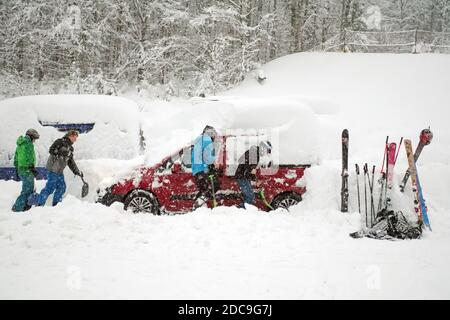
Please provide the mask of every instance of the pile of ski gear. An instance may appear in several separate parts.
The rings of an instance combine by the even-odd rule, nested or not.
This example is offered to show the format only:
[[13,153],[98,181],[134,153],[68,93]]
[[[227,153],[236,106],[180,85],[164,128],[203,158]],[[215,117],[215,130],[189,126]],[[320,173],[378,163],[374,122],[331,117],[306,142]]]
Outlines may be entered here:
[[[433,134],[429,129],[425,129],[420,132],[419,143],[413,156],[411,140],[405,138],[405,148],[409,167],[400,185],[400,191],[404,192],[407,181],[411,176],[412,186],[412,191],[414,195],[414,210],[418,217],[417,224],[410,223],[400,211],[396,213],[392,210],[391,193],[393,186],[393,173],[403,140],[403,138],[400,139],[399,148],[395,142],[389,143],[389,136],[386,138],[383,161],[378,182],[380,189],[377,210],[375,210],[374,197],[374,184],[375,166],[372,167],[372,178],[369,173],[368,164],[364,164],[364,187],[365,217],[362,230],[349,235],[355,238],[367,237],[379,239],[419,239],[422,233],[422,229],[426,227],[431,231],[431,226],[428,217],[428,210],[426,206],[421,187],[417,170],[416,163],[423,149],[423,147],[430,144],[433,138]],[[342,134],[342,146],[343,150],[341,201],[341,212],[348,212],[348,131],[346,128]],[[358,197],[358,210],[362,215],[359,178],[360,172],[359,164],[355,164],[356,174],[356,181]]]
[[351,237],[356,238],[369,237],[369,238],[385,240],[406,239],[419,239],[422,234],[422,226],[409,222],[405,217],[401,211],[395,212],[391,210],[384,209],[378,214],[374,224],[371,228],[365,228],[359,231],[350,234]]

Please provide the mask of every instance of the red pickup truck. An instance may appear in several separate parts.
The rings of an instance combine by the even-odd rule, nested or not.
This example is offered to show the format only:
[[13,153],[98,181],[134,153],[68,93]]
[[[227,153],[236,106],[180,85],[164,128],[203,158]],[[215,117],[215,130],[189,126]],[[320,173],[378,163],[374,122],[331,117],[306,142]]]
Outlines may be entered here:
[[[108,206],[117,201],[122,202],[125,210],[130,210],[134,213],[141,212],[157,214],[178,213],[186,213],[194,210],[194,202],[197,190],[191,168],[191,145],[167,157],[157,164],[150,167],[141,167],[130,173],[129,177],[103,190],[97,190],[97,202]],[[257,181],[252,182],[256,196],[256,206],[260,209],[266,211],[282,207],[286,209],[302,201],[302,196],[307,190],[301,180],[305,170],[311,165],[302,165],[282,164],[275,167],[258,168],[256,173]],[[219,172],[223,173],[218,175],[220,189],[216,191],[216,200],[218,205],[231,206],[236,206],[243,202],[243,198],[236,180],[229,172],[226,161],[227,157],[227,136],[218,137],[219,153],[216,161],[219,165]],[[212,201],[209,201],[207,206],[212,208]],[[260,195],[262,190],[264,196]]]

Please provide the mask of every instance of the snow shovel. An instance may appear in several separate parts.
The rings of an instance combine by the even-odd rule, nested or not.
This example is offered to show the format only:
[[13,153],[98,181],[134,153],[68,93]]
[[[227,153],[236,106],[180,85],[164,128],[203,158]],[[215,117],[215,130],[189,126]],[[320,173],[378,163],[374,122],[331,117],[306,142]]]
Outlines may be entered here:
[[83,183],[81,195],[82,197],[83,198],[87,196],[89,192],[89,187],[88,183],[85,182],[82,176],[80,176],[81,179]]
[[214,175],[209,175],[208,177],[211,183],[212,194],[213,198],[213,208],[217,207],[217,203],[215,195],[215,190],[216,192],[214,185]]

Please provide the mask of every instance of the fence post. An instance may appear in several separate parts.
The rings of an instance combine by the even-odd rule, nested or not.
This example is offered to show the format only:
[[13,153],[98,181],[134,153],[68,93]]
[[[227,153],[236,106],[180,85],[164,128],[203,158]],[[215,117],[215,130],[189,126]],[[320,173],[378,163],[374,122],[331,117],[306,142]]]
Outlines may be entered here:
[[416,27],[415,31],[414,40],[414,49],[413,53],[416,54],[417,52],[417,44],[418,34],[418,30]]
[[346,50],[346,28],[344,28],[343,31],[343,37],[342,52],[344,52],[345,54]]

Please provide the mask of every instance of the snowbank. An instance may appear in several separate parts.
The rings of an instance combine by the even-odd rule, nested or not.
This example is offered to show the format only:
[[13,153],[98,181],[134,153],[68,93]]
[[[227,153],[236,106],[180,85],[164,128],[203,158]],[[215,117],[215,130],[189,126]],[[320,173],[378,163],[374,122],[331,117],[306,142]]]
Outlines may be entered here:
[[449,256],[444,253],[450,240],[449,221],[442,212],[435,213],[436,230],[419,241],[402,241],[394,242],[365,239],[353,240],[347,234],[359,228],[359,214],[342,214],[328,206],[309,207],[302,203],[292,209],[290,213],[280,211],[269,213],[232,208],[200,209],[191,214],[174,216],[134,215],[125,213],[120,205],[108,207],[83,201],[69,195],[58,207],[35,208],[31,214],[12,214],[8,210],[20,188],[18,183],[0,181],[0,199],[0,289],[0,299],[119,299],[356,299],[418,299],[449,298],[449,278],[444,276],[448,272]]
[[38,165],[44,166],[48,156],[48,148],[55,139],[62,137],[64,133],[51,126],[43,126],[54,124],[85,124],[93,123],[95,127],[89,132],[81,135],[74,146],[76,159],[114,158],[119,159],[129,159],[138,155],[139,149],[139,140],[140,120],[138,107],[133,101],[120,97],[85,95],[43,95],[12,98],[0,101],[0,113],[2,121],[0,128],[0,166],[12,166],[12,159],[16,145],[17,136],[24,135],[28,128],[35,128],[42,137],[35,143]]
[[[362,158],[376,151],[382,150],[386,135],[398,141],[401,136],[416,139],[421,129],[431,126],[436,136],[444,145],[450,145],[450,132],[447,127],[450,116],[450,109],[446,106],[449,96],[450,55],[428,54],[368,54],[346,53],[298,53],[277,59],[262,67],[267,78],[262,85],[250,77],[237,87],[221,94],[231,96],[244,96],[261,99],[288,96],[304,97],[305,101],[310,104],[318,98],[323,101],[329,101],[339,108],[339,113],[323,114],[319,116],[319,121],[325,124],[319,130],[325,130],[321,136],[325,136],[320,142],[323,152],[322,159],[338,159],[340,155],[339,137],[343,128],[348,128],[350,132],[350,149],[351,155]],[[448,161],[450,154],[450,148],[431,148],[422,156],[428,160]]]

